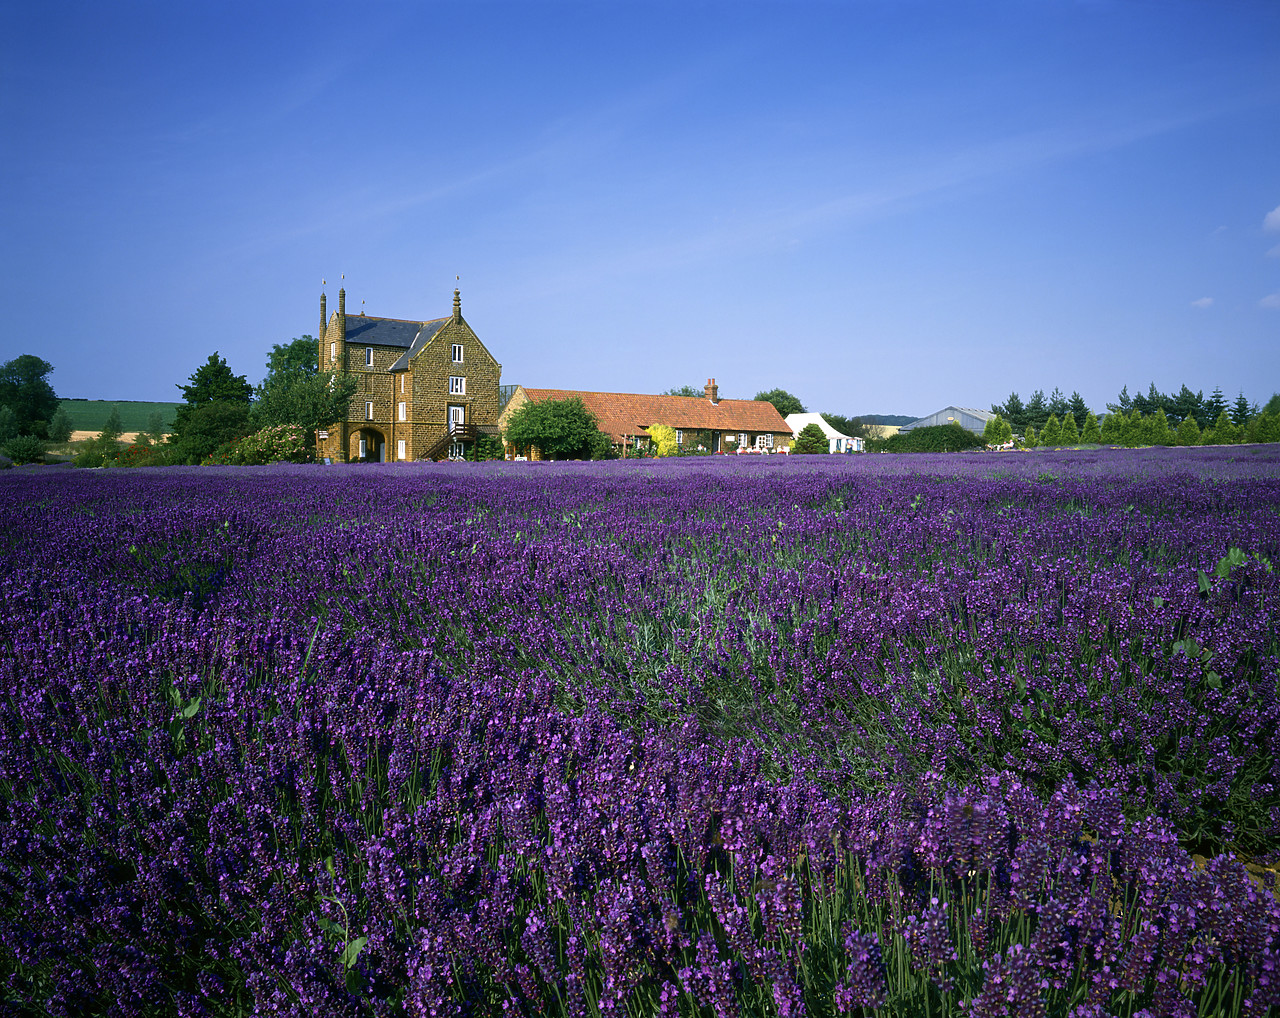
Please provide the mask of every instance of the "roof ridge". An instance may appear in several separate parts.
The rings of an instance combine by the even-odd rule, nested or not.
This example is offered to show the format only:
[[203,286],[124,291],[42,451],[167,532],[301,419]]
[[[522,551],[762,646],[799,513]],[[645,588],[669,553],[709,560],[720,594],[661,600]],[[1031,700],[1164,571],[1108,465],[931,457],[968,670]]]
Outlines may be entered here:
[[404,319],[392,318],[384,316],[372,316],[364,314],[347,314],[346,318],[355,318],[357,317],[375,321],[390,321],[411,324],[425,325],[438,321],[446,321],[451,316],[443,316],[439,318],[426,320],[412,319]]

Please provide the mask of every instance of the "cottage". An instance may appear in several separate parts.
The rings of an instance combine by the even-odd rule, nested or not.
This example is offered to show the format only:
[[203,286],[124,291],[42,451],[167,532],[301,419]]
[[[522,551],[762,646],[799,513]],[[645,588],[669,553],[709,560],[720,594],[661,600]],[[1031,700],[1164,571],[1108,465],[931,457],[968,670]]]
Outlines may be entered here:
[[709,452],[769,452],[786,451],[793,436],[792,431],[772,404],[756,400],[720,399],[715,379],[707,379],[703,397],[667,396],[517,387],[498,420],[499,427],[503,428],[514,412],[527,402],[579,398],[598,420],[600,428],[623,454],[649,442],[648,429],[654,425],[666,425],[675,430],[678,443],[683,446],[699,443]]
[[832,427],[820,413],[794,413],[785,418],[787,424],[797,436],[808,424],[817,424],[829,441],[829,453],[864,452],[864,441],[861,437],[856,438],[845,435]]
[[452,316],[422,321],[346,314],[344,289],[339,290],[337,312],[326,318],[326,295],[320,294],[319,370],[355,376],[359,384],[347,418],[318,433],[319,456],[333,460],[375,462],[460,458],[468,454],[481,434],[498,435],[500,366],[461,315],[460,291],[455,288]]

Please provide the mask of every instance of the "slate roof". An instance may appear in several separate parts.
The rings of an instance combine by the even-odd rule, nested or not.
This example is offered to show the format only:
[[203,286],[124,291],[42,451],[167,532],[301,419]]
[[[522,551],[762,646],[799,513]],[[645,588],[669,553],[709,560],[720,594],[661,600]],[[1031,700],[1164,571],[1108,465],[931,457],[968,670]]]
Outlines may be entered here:
[[[356,345],[376,345],[409,348],[425,324],[436,324],[357,315],[346,315],[345,338],[346,342]],[[445,319],[440,319],[437,328],[444,323]]]
[[407,351],[399,357],[389,370],[394,372],[407,369],[411,358],[417,354],[444,326],[448,319],[440,319],[423,323]]
[[578,397],[598,419],[601,430],[618,440],[626,436],[644,434],[648,425],[661,424],[684,430],[706,430],[726,432],[764,432],[791,436],[792,431],[771,403],[753,400],[722,399],[713,404],[704,397],[665,396],[552,389],[534,389],[525,387],[523,391],[530,401],[557,400]]

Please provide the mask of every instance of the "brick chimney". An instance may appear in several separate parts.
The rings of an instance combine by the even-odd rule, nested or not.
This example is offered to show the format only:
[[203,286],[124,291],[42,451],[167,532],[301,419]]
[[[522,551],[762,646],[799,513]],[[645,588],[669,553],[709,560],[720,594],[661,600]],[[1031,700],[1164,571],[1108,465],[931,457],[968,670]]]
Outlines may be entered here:
[[326,294],[322,292],[320,296],[320,329],[318,336],[323,340],[323,334],[327,323],[326,304],[327,299]]
[[338,314],[341,320],[345,318],[345,288],[340,288],[339,293],[339,301]]
[[717,404],[719,400],[718,393],[718,387],[714,378],[709,378],[704,388],[705,395],[709,402],[713,404]]
[[460,290],[455,288],[454,294],[452,318],[456,322],[461,320],[461,313]]

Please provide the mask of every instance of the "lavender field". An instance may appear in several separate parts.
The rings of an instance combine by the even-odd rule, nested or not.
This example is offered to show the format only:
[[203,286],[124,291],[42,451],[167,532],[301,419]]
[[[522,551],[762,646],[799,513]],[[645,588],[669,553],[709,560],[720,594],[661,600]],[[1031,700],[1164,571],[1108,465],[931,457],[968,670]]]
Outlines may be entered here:
[[542,464],[7,471],[0,479],[0,1011],[52,1015],[721,1015],[1120,1016],[1263,1015],[1280,1005],[1279,771],[1280,453],[1278,446],[997,455],[820,457]]

